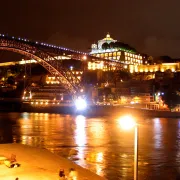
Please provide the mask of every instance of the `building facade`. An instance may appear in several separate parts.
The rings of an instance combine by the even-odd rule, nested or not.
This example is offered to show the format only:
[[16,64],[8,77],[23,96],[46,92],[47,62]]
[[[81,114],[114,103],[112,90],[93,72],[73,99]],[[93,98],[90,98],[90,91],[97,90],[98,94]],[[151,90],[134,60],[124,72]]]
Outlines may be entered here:
[[158,71],[163,72],[164,72],[169,69],[173,72],[178,71],[180,70],[180,63],[178,62],[174,63],[164,63],[160,64],[148,65],[131,65],[130,64],[129,69],[131,73],[139,72],[137,73],[149,72],[154,73]]
[[[139,52],[138,54],[135,49],[130,47],[129,45],[119,42],[110,37],[110,36],[109,32],[104,39],[98,41],[97,44],[92,44],[91,46],[91,50],[90,54],[97,57],[109,60],[119,61],[124,64],[127,65],[142,65],[144,61],[143,60],[143,54],[142,56]],[[91,64],[87,64],[90,69],[94,69],[89,67],[91,67]],[[103,67],[103,65],[98,65],[101,67]]]

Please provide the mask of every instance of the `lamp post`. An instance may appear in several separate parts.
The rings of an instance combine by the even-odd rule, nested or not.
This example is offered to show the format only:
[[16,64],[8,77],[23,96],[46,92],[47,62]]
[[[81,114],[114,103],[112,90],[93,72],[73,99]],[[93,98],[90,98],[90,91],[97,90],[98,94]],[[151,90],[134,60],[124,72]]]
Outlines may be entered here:
[[85,68],[86,64],[87,56],[85,54],[82,59],[83,61],[83,84],[85,87],[85,82],[86,74],[85,76],[86,70],[86,66]]
[[24,80],[24,91],[25,89],[25,81],[26,75],[23,76]]
[[135,130],[134,139],[134,180],[138,180],[138,126],[136,125],[134,129],[135,129],[134,132]]
[[134,120],[131,116],[123,116],[125,117],[121,117],[119,121],[121,127],[126,130],[130,130],[130,129],[134,128],[134,180],[138,180],[138,126]]

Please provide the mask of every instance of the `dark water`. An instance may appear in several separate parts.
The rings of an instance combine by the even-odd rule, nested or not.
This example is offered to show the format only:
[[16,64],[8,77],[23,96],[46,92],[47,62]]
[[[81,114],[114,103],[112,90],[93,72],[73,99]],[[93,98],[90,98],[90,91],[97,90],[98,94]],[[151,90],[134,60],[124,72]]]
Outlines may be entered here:
[[[76,156],[71,156],[76,163],[110,180],[115,180],[119,179],[126,180],[133,179],[133,162],[134,134],[133,130],[128,132],[121,129],[119,125],[118,117],[106,117],[88,118],[81,116],[76,116],[42,113],[0,113],[0,143],[10,143],[14,142],[46,148],[53,152],[65,157],[69,157],[73,149],[78,151]],[[138,120],[139,126],[139,179],[150,179],[166,180],[176,179],[180,173],[180,119],[153,118],[155,119],[142,118]]]

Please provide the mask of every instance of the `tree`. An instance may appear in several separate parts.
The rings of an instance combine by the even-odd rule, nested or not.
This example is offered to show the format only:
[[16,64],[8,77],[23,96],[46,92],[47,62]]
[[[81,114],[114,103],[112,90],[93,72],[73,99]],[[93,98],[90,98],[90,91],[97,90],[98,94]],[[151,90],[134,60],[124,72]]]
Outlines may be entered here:
[[127,70],[124,69],[124,70],[117,71],[116,74],[116,80],[119,81],[124,80],[122,81],[130,80],[132,78],[131,73]]
[[110,49],[110,45],[107,43],[103,43],[102,45],[102,49],[107,50],[105,49]]
[[154,58],[151,56],[150,56],[146,59],[148,59],[148,64],[154,64],[155,62],[154,63]]
[[167,69],[164,73],[164,79],[169,79],[173,78],[174,75],[172,71],[170,70],[172,69]]
[[115,49],[123,49],[127,51],[127,50],[133,52],[137,52],[136,49],[127,44],[120,42],[116,41],[118,42],[111,42],[110,44],[106,43],[106,42],[102,44],[102,49],[106,49],[104,50],[112,48],[111,49],[117,48]]
[[120,42],[118,42],[118,41],[114,43],[114,47],[117,48],[127,50],[134,52],[136,52],[136,49],[127,44]]
[[112,41],[109,45],[111,49],[114,49],[115,47],[115,43],[113,42]]
[[11,85],[14,85],[15,84],[15,80],[13,76],[9,76],[7,80],[7,83]]

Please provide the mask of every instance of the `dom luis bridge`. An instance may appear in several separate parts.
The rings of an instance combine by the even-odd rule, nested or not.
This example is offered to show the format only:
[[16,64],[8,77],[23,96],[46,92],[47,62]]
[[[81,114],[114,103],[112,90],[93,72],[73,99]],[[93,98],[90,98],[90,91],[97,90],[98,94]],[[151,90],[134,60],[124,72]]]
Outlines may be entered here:
[[121,62],[117,60],[103,59],[105,58],[96,57],[87,53],[82,52],[73,50],[66,48],[50,44],[35,41],[31,41],[27,39],[14,37],[15,36],[10,36],[2,34],[0,34],[0,50],[12,51],[13,52],[18,53],[36,61],[48,71],[51,75],[55,77],[56,81],[57,81],[65,88],[67,92],[73,96],[77,96],[82,95],[83,91],[83,83],[67,68],[63,66],[57,57],[66,57],[75,60],[90,62],[102,62],[106,65],[113,68],[114,69],[120,69],[122,68],[124,64],[120,63]]

